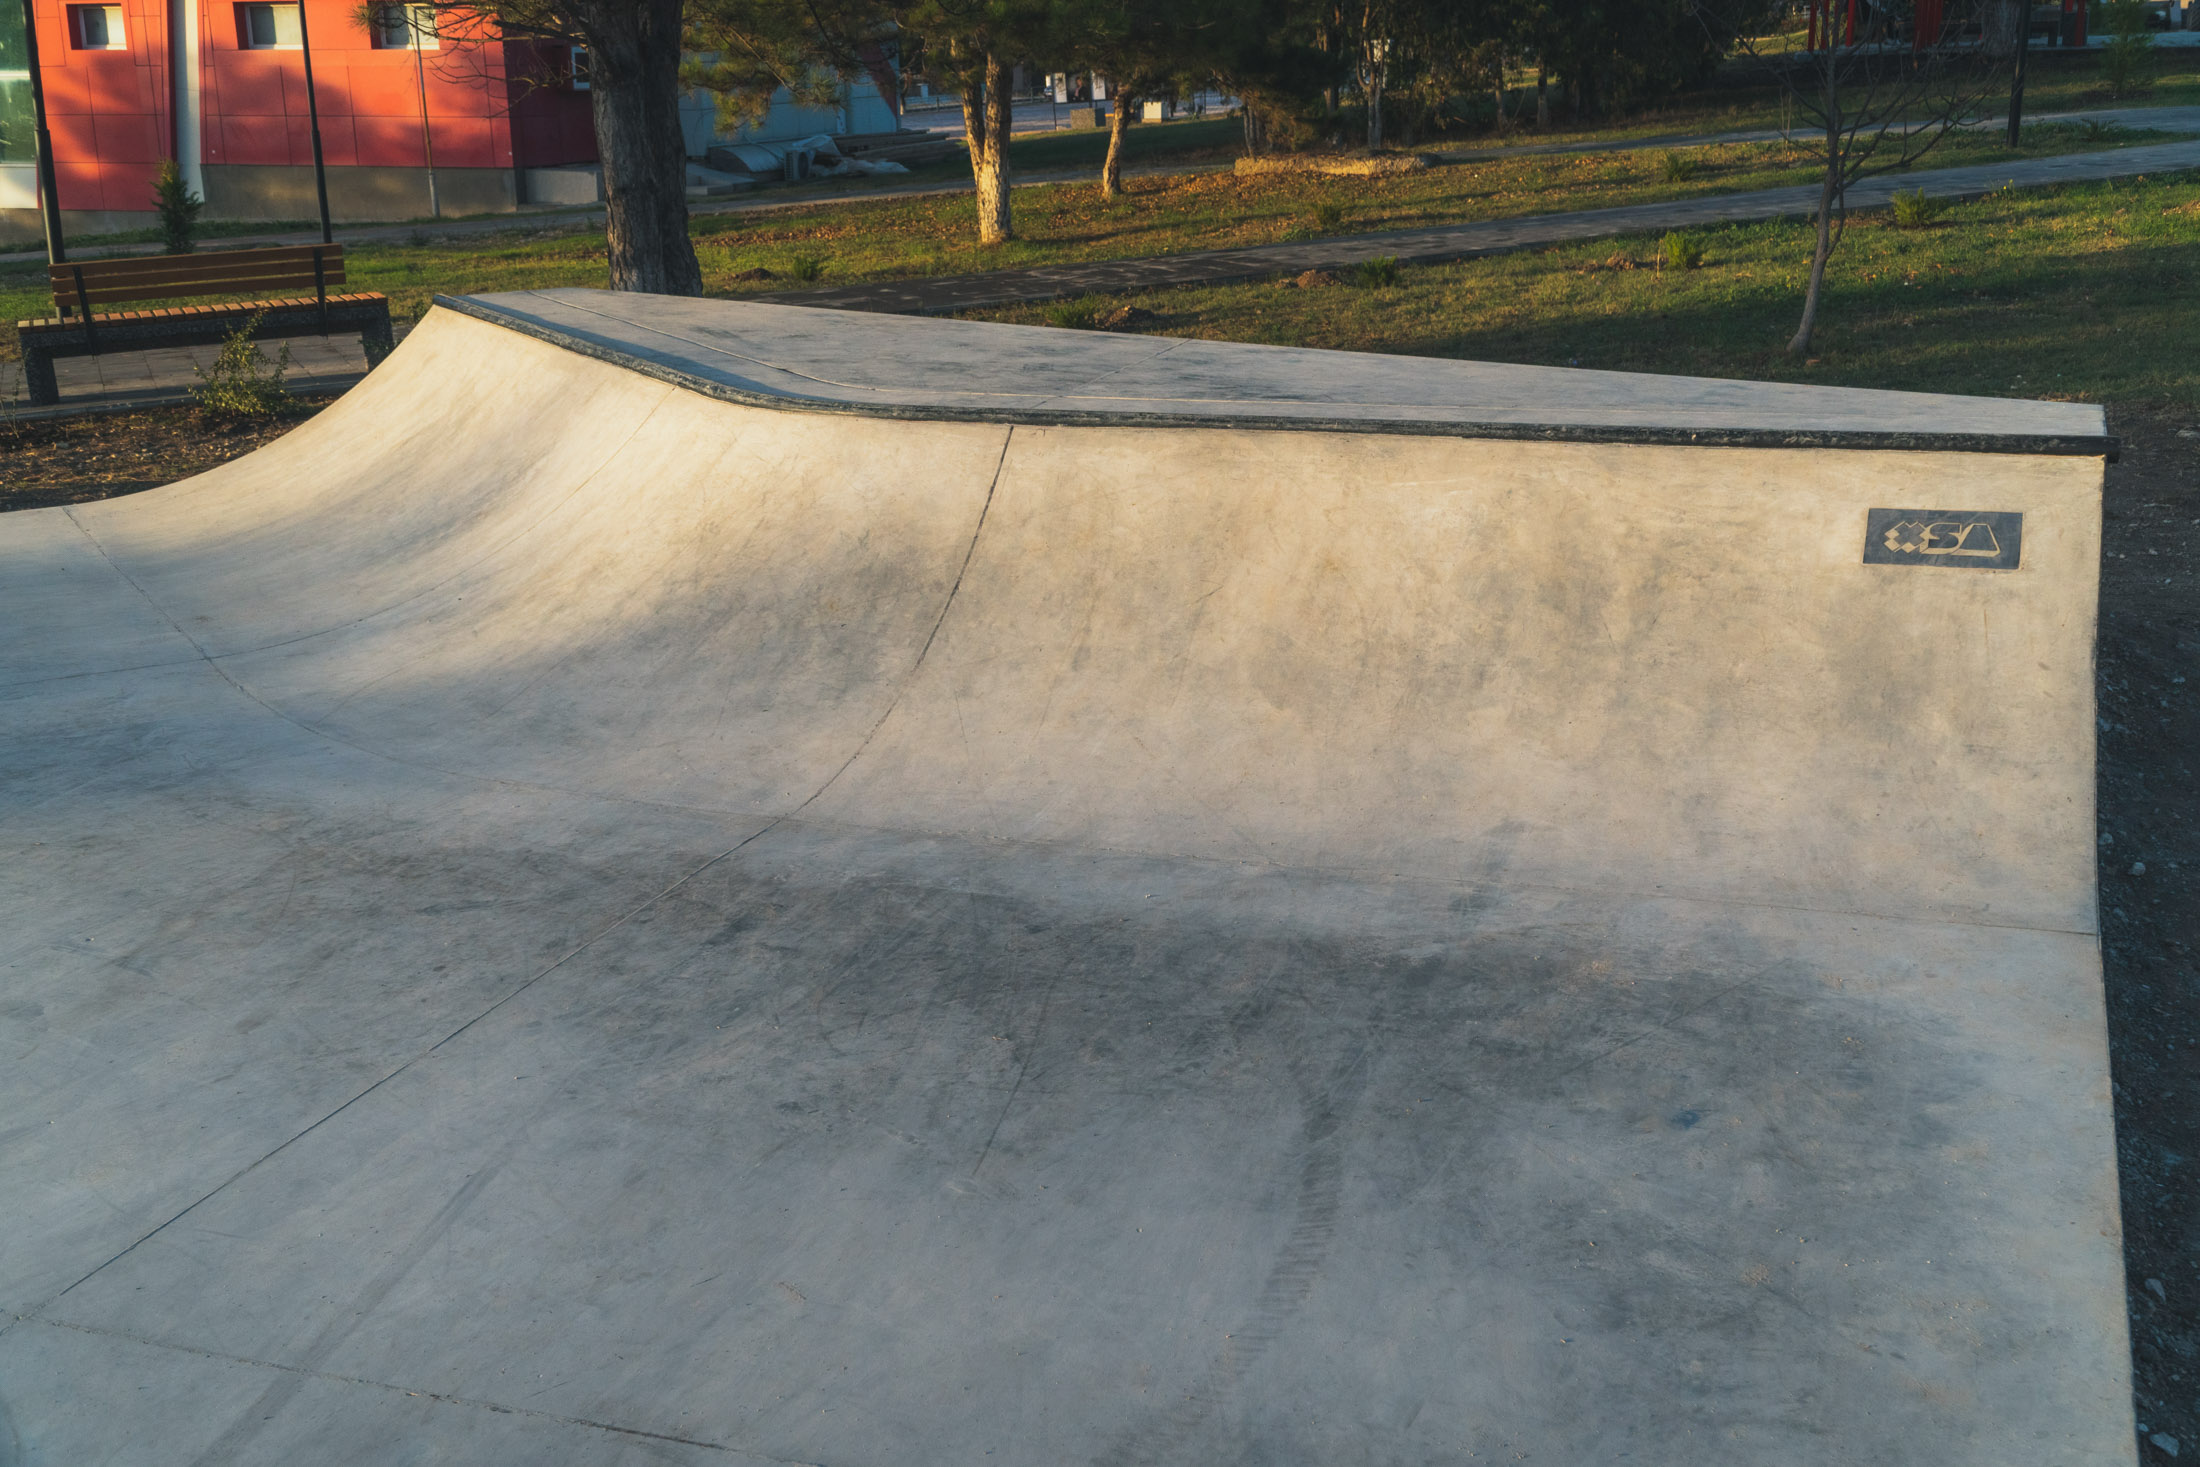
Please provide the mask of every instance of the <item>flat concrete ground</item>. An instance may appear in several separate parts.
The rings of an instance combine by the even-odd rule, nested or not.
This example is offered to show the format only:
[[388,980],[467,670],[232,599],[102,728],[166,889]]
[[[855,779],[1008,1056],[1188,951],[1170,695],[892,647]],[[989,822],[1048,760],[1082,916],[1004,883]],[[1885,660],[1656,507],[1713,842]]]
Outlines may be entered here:
[[[7,817],[0,890],[0,1463],[1183,1462],[2130,1463],[2134,1449],[2094,904],[2090,674],[2099,495],[2096,410],[1638,379],[1119,340],[1062,365],[1036,332],[566,293],[438,311],[352,395],[264,451],[171,489],[0,520],[0,757]],[[2006,572],[1859,563],[1864,508],[1939,499],[2025,516],[2022,564]],[[1852,444],[1814,449],[1519,439],[1339,424],[1473,411],[1573,433],[1767,419]],[[930,411],[938,382],[1000,404],[1116,402],[1126,426]],[[1924,422],[1978,446],[1889,451],[1854,436]],[[1291,381],[1319,385],[1324,431],[1288,431]],[[1250,382],[1268,425],[1214,420]]]

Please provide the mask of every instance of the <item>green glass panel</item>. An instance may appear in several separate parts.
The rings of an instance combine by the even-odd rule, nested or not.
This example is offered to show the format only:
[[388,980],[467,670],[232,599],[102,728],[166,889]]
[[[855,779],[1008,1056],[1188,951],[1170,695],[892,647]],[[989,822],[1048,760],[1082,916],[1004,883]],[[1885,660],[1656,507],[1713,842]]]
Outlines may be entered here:
[[27,64],[23,11],[19,0],[0,0],[0,163],[34,161],[32,110]]
[[28,78],[21,76],[10,78],[0,74],[0,163],[27,163],[35,161],[32,100]]

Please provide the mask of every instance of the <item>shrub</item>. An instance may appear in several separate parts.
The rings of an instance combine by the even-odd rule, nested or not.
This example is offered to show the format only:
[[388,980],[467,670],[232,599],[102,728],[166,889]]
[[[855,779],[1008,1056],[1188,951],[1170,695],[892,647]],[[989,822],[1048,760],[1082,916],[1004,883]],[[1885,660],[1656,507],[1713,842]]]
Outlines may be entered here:
[[1355,285],[1365,288],[1388,288],[1398,284],[1400,272],[1396,257],[1382,256],[1363,261],[1356,266],[1352,273],[1352,280]]
[[220,425],[239,426],[279,416],[291,398],[283,379],[291,363],[288,345],[284,344],[272,366],[261,357],[251,336],[264,318],[264,312],[245,321],[225,339],[210,369],[193,368],[201,383],[189,393],[201,419]]
[[1338,229],[1345,217],[1345,210],[1343,206],[1331,201],[1316,202],[1313,208],[1314,222],[1319,229],[1326,231]]
[[827,261],[820,257],[805,254],[796,256],[790,261],[788,273],[798,282],[813,283],[821,279],[826,269]]
[[1667,234],[1660,243],[1660,257],[1664,267],[1676,270],[1691,270],[1699,268],[1705,259],[1702,245],[1690,235],[1675,232]]
[[163,236],[165,252],[169,254],[189,253],[195,249],[194,234],[197,219],[205,202],[189,188],[177,163],[171,159],[163,161],[156,175],[152,197]]
[[1895,224],[1905,229],[1927,228],[1940,221],[1949,206],[1947,200],[1929,196],[1920,187],[1909,190],[1896,190],[1890,198]]
[[2110,35],[2101,52],[2101,76],[2114,97],[2123,98],[2147,89],[2151,73],[2151,55],[2154,39],[2148,27],[2145,0],[2110,0],[2105,7],[2105,17]]
[[1659,162],[1661,175],[1664,181],[1670,183],[1686,182],[1696,177],[1700,171],[1701,165],[1700,160],[1677,152],[1668,151],[1661,154]]

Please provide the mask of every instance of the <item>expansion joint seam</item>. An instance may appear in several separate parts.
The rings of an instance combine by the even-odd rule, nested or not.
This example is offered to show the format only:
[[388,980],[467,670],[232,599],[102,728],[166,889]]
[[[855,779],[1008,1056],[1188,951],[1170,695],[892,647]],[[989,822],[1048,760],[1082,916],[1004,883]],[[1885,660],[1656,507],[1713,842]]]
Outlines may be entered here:
[[848,758],[810,795],[778,820],[794,820],[823,796],[861,757],[896,710],[922,670],[957,598],[971,565],[997,492],[1015,431],[1012,425],[1003,436],[1000,452],[957,574],[941,605],[940,611],[899,689]]

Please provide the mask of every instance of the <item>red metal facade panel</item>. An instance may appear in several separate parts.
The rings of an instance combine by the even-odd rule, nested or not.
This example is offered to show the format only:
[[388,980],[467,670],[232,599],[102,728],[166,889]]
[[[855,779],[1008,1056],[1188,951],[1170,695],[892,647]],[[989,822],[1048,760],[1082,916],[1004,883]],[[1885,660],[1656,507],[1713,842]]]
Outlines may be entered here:
[[570,49],[541,42],[513,40],[504,44],[512,101],[510,112],[516,163],[524,168],[594,161],[597,155],[589,94],[570,89]]
[[[439,49],[421,54],[375,47],[354,0],[305,0],[326,161],[332,166],[422,167],[424,110],[438,166],[480,168],[594,160],[588,97],[564,84],[564,48],[498,40],[492,35],[446,37]],[[123,0],[123,47],[95,51],[76,46],[66,0],[33,0],[62,206],[72,209],[147,209],[155,171],[174,146],[166,0]],[[202,163],[304,165],[312,161],[302,54],[296,49],[247,49],[240,6],[229,0],[192,0],[198,6]],[[531,73],[525,82],[508,77],[507,58],[518,48]],[[515,120],[524,139],[515,150]]]

